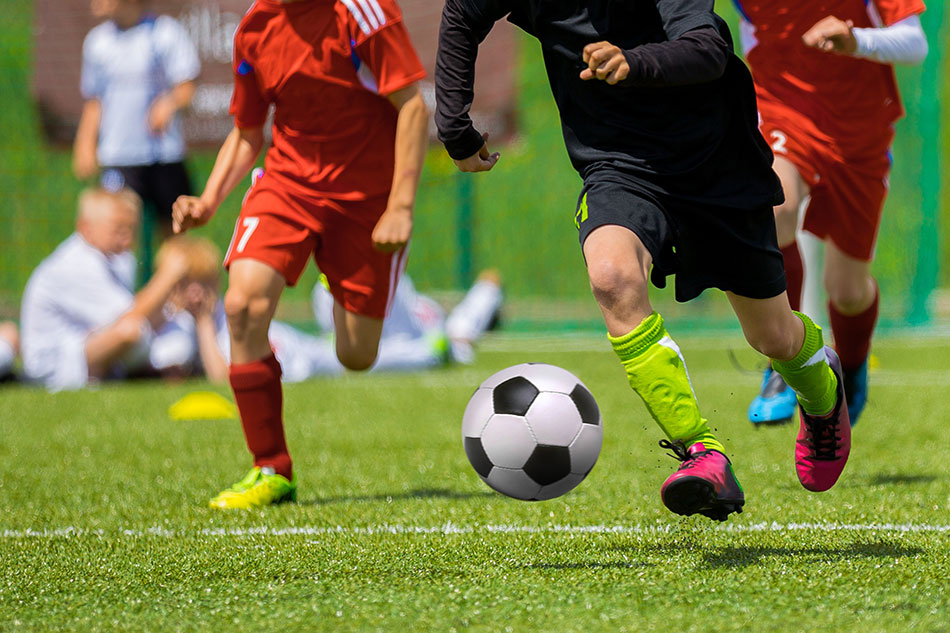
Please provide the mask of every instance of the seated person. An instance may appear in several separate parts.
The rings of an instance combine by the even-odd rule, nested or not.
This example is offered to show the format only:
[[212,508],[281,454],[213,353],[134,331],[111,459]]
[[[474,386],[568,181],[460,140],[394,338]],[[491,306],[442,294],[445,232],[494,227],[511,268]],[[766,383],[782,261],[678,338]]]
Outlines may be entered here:
[[[497,273],[486,272],[447,319],[441,307],[432,299],[416,292],[408,276],[403,275],[397,288],[390,314],[385,321],[374,371],[387,370],[418,370],[440,365],[450,360],[469,362],[473,359],[472,343],[486,331],[500,309],[502,295]],[[226,320],[218,295],[221,255],[208,240],[182,235],[160,249],[156,262],[160,265],[168,257],[185,257],[195,274],[182,282],[172,295],[168,307],[169,319],[152,346],[151,363],[164,371],[171,367],[192,367],[216,383],[227,380],[229,348]],[[286,382],[298,382],[314,376],[343,373],[344,369],[337,358],[332,337],[332,298],[321,283],[314,288],[314,308],[318,323],[325,334],[314,336],[279,321],[272,321],[269,331],[269,339],[282,369],[282,379]]]
[[7,320],[6,322],[0,322],[0,381],[5,380],[12,376],[12,371],[14,362],[19,352],[19,336],[16,324]]
[[137,293],[133,292],[136,261],[131,251],[141,216],[141,203],[137,195],[126,189],[114,192],[99,188],[83,190],[79,198],[76,231],[34,270],[25,289],[21,310],[23,367],[26,377],[53,390],[80,388],[91,382],[149,372],[148,348],[154,332],[164,321],[162,310],[172,291],[189,272],[185,260],[170,260],[157,269],[149,283]]

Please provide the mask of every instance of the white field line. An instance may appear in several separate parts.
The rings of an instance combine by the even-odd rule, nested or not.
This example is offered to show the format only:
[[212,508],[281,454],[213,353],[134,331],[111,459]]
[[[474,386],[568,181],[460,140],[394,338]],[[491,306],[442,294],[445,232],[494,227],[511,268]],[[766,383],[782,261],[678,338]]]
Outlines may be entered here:
[[[435,526],[392,525],[388,524],[361,527],[345,526],[319,526],[228,528],[206,528],[198,530],[171,530],[160,527],[141,529],[123,529],[112,531],[76,527],[48,528],[15,530],[7,529],[0,530],[0,539],[50,539],[92,537],[112,540],[130,537],[153,537],[173,539],[195,537],[235,537],[258,536],[270,537],[344,535],[361,536],[386,535],[452,535],[504,533],[509,534],[562,534],[573,535],[596,534],[670,534],[683,528],[678,524],[636,525],[556,525],[536,526],[508,524],[470,526],[447,523]],[[842,532],[899,534],[918,533],[950,533],[950,525],[906,523],[902,524],[882,523],[763,523],[752,524],[731,524],[710,526],[711,531],[729,533],[782,533],[805,532],[829,533]]]

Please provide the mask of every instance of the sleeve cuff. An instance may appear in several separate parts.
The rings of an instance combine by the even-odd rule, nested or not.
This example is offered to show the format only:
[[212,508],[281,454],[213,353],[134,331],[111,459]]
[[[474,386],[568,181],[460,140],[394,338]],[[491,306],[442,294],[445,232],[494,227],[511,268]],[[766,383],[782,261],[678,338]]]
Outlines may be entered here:
[[482,147],[486,143],[481,134],[471,124],[464,132],[456,138],[452,139],[442,139],[448,153],[451,158],[455,160],[462,160],[470,157],[476,154]]

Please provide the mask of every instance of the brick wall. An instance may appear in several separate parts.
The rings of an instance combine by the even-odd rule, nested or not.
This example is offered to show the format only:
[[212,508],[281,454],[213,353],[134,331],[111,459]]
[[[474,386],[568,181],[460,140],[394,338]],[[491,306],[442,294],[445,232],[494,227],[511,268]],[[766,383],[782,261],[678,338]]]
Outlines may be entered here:
[[[49,139],[55,143],[71,143],[81,108],[79,85],[82,39],[97,22],[89,15],[89,0],[34,0],[35,10],[33,93]],[[151,4],[156,12],[174,16],[186,27],[199,50],[203,69],[192,110],[186,118],[186,132],[192,145],[217,144],[232,127],[227,112],[231,91],[230,55],[233,31],[249,5],[248,0],[156,0]],[[477,69],[478,82],[472,116],[499,135],[510,133],[515,103],[516,46],[513,28],[500,22],[481,49]],[[407,26],[430,77],[423,85],[427,100],[433,105],[431,74],[434,67],[441,3],[430,0],[400,0]]]

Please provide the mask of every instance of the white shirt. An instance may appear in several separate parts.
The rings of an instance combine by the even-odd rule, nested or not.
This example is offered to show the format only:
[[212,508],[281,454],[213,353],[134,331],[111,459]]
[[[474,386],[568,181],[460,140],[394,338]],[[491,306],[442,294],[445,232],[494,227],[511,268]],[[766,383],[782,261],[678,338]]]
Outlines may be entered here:
[[108,256],[90,245],[77,233],[68,238],[34,270],[26,286],[21,307],[21,338],[24,372],[29,379],[42,382],[51,389],[81,388],[88,380],[88,369],[85,356],[85,341],[90,333],[115,321],[132,306],[134,299],[133,286],[136,262],[132,252]]
[[99,132],[98,159],[102,166],[131,166],[182,161],[186,153],[180,120],[177,115],[164,134],[155,135],[150,132],[147,122],[147,110],[156,97],[183,82],[195,79],[201,70],[196,49],[184,28],[170,16],[147,17],[134,27],[122,30],[112,21],[103,22],[88,33],[83,44],[81,80],[81,92],[84,99],[98,99],[103,107]]

